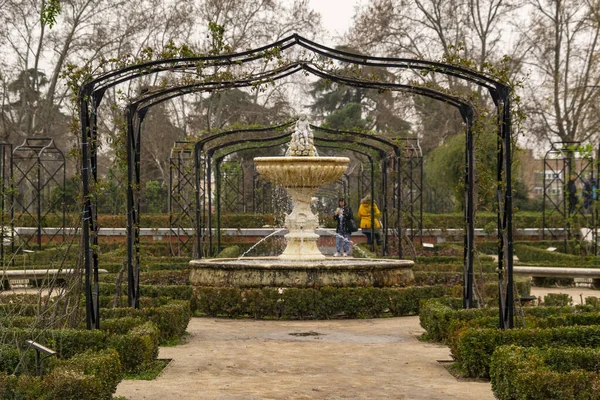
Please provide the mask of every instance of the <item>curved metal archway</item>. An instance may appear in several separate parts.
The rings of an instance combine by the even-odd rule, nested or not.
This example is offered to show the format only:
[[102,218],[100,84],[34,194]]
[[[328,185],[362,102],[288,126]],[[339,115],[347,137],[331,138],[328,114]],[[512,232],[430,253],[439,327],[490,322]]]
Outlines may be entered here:
[[[497,108],[499,144],[498,151],[497,185],[499,193],[498,220],[498,271],[500,298],[500,328],[509,328],[513,327],[512,224],[511,143],[510,87],[505,83],[479,72],[447,64],[429,61],[365,56],[353,54],[329,48],[295,34],[275,43],[256,49],[224,56],[204,56],[154,61],[127,67],[104,74],[83,84],[79,91],[79,99],[82,140],[82,176],[84,204],[83,211],[83,247],[85,267],[86,320],[88,328],[99,328],[98,291],[98,270],[97,235],[91,233],[97,230],[96,200],[90,194],[90,182],[97,182],[97,139],[98,107],[107,89],[130,80],[166,71],[197,73],[202,66],[225,66],[240,65],[261,59],[268,50],[282,51],[297,45],[317,55],[357,65],[422,70],[455,77],[488,89],[492,99]],[[465,242],[466,281],[468,277],[467,265],[472,256],[472,237],[467,230]],[[466,174],[472,176],[472,152],[467,151],[467,166],[471,168]],[[474,210],[470,209],[466,221],[467,226],[472,228],[473,223],[472,214]],[[406,84],[407,89],[417,93],[424,88]],[[507,275],[507,292],[501,290],[505,271]],[[470,116],[464,116],[468,109],[461,109],[462,117],[472,122],[472,107]],[[379,84],[372,87],[398,88],[392,84]],[[348,83],[365,84],[362,80],[348,79]],[[468,190],[472,193],[472,180],[468,180]],[[132,203],[128,215],[134,212]],[[130,159],[134,159],[134,154],[128,154]],[[466,135],[469,147],[470,135]],[[128,235],[133,235],[132,230],[128,230]],[[129,177],[133,178],[130,170]]]
[[[288,142],[280,139],[289,137],[290,133],[286,133],[279,136],[267,139],[257,139],[253,140],[243,139],[226,143],[212,148],[208,152],[208,162],[210,163],[214,153],[223,149],[247,142],[261,141],[264,143],[254,146],[248,146],[243,148],[225,152],[217,157],[215,165],[218,168],[220,160],[228,155],[236,152],[254,148],[267,148],[281,145]],[[378,147],[359,142],[355,138],[352,143],[360,146],[369,148],[370,150],[378,152],[380,159],[385,162],[385,151]],[[220,249],[220,202],[217,205],[217,248]],[[370,161],[372,174],[373,172],[373,161],[372,156],[368,153],[354,149],[347,149],[366,156]],[[315,136],[315,142],[335,143],[339,143],[338,140],[319,137]],[[209,234],[209,248],[212,248],[212,225],[209,218],[208,236]],[[371,193],[373,199],[375,196],[375,181],[372,177],[371,182]],[[318,147],[343,148],[345,147],[332,145],[326,146],[322,143],[315,145]],[[385,254],[387,242],[387,233],[386,231],[382,252]],[[220,176],[219,171],[216,172],[217,186],[217,190],[219,190],[218,180]],[[361,136],[368,136],[363,133],[351,132]],[[388,189],[386,185],[382,185],[384,192]],[[278,141],[274,144],[265,144],[272,141]],[[374,250],[374,245],[372,245],[370,250]],[[216,198],[219,199],[218,193]],[[374,225],[372,220],[372,227]]]

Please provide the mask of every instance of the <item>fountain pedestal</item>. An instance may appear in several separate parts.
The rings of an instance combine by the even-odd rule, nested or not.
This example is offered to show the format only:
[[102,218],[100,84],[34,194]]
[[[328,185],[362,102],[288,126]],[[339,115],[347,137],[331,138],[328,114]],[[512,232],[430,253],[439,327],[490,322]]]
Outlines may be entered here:
[[289,188],[288,193],[291,197],[294,206],[292,212],[286,216],[285,224],[289,231],[285,236],[287,244],[285,250],[279,257],[281,260],[317,260],[326,259],[325,255],[321,253],[317,246],[317,242],[319,235],[314,232],[318,225],[318,218],[311,210],[310,204],[315,188]]
[[318,225],[318,218],[311,210],[310,205],[312,194],[320,187],[334,182],[342,176],[346,169],[349,162],[348,157],[325,157],[289,156],[287,157],[260,157],[254,158],[257,171],[262,176],[273,183],[281,185],[286,188],[293,201],[293,211],[285,218],[285,224],[289,232],[285,236],[287,243],[286,250],[278,257],[283,260],[298,260],[302,261],[321,260],[327,258],[319,251],[316,240],[320,237],[314,232]]

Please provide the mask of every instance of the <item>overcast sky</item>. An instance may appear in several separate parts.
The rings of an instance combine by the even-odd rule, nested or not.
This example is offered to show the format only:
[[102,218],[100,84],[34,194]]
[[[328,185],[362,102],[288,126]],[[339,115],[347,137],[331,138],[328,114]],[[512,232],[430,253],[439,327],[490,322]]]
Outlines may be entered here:
[[310,7],[321,14],[323,27],[329,31],[331,37],[325,38],[326,45],[333,45],[333,37],[338,37],[344,35],[351,25],[356,6],[366,4],[369,0],[309,0]]

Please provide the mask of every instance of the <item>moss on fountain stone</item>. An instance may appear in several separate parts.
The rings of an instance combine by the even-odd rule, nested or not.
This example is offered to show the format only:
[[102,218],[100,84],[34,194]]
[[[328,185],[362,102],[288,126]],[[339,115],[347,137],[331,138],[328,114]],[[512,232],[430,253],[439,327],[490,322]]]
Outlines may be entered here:
[[390,287],[411,282],[414,276],[411,268],[414,262],[407,260],[336,258],[328,258],[322,261],[307,263],[281,260],[276,257],[265,257],[263,258],[226,259],[211,259],[193,260],[189,263],[193,268],[190,277],[190,282],[197,286],[250,288],[271,287],[315,288],[328,286],[337,287]]

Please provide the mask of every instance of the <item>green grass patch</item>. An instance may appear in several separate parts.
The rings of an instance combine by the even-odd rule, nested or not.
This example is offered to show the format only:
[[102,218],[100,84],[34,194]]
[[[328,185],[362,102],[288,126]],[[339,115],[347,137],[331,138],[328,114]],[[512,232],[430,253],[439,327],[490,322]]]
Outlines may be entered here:
[[144,370],[134,374],[125,374],[123,379],[132,380],[153,380],[157,378],[166,366],[170,363],[171,359],[158,359],[149,365]]

